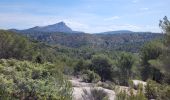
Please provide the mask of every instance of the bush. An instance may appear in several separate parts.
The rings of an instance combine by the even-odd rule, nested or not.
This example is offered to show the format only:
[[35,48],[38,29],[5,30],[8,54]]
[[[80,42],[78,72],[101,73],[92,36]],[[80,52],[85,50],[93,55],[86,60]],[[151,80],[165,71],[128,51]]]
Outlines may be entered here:
[[90,68],[90,70],[93,70],[95,72],[101,77],[101,81],[112,80],[112,64],[110,63],[110,59],[108,57],[102,56],[95,56],[94,58],[93,56],[92,62]]
[[2,59],[4,60],[0,60],[0,100],[47,100],[71,100],[72,98],[72,87],[70,82],[66,80],[66,79],[63,74],[56,70],[57,68],[52,64],[47,63],[43,64],[33,63],[26,61],[10,60],[6,60]]
[[34,55],[35,55],[35,51],[37,54],[37,51],[35,50],[34,43],[30,42],[27,38],[20,36],[18,34],[8,31],[0,30],[0,56],[1,60],[3,58],[7,59],[12,58],[19,59],[32,60]]
[[87,90],[84,89],[84,91],[83,89],[84,95],[82,96],[84,100],[109,100],[108,97],[107,93],[100,89],[91,88],[89,93]]
[[147,84],[145,88],[145,92],[147,92],[145,94],[148,99],[152,99],[163,100],[169,100],[170,96],[170,86],[165,84],[159,84],[154,81],[150,80],[149,81],[148,79]]
[[158,95],[158,85],[155,81],[149,80],[148,79],[147,84],[145,87],[146,94],[145,94],[148,99],[156,99]]
[[87,67],[88,63],[89,62],[86,62],[82,59],[78,61],[74,68],[74,74],[79,74],[83,71],[88,69],[88,65]]
[[100,76],[96,73],[92,71],[88,70],[87,70],[83,72],[82,77],[83,81],[91,83],[96,83],[100,81],[101,80]]
[[162,54],[162,46],[163,46],[160,42],[156,41],[152,41],[148,43],[147,43],[142,47],[140,55],[141,55],[141,63],[142,67],[141,68],[141,72],[142,80],[146,81],[147,79],[151,79],[157,81],[157,82],[161,82],[163,78],[163,74],[160,72],[159,68],[163,67],[162,66],[158,68],[157,67],[152,65],[150,62],[151,61],[153,64],[153,61],[150,60],[153,60],[155,60],[159,58]]
[[118,79],[120,85],[123,85],[128,86],[128,82],[130,78],[131,80],[132,74],[132,67],[135,61],[133,56],[131,55],[133,54],[123,52],[120,56],[120,57],[117,58],[117,64],[119,71],[118,69],[119,74]]
[[132,93],[134,92],[131,88],[131,90],[127,92],[128,91],[122,90],[117,93],[116,94],[116,100],[147,100],[144,94],[141,90],[137,91],[137,93],[136,94]]
[[97,86],[102,87],[107,89],[114,90],[115,88],[115,84],[113,82],[107,81],[105,82],[99,82],[97,85]]
[[170,86],[168,85],[160,85],[160,88],[158,94],[159,92],[158,100],[169,100],[170,96]]

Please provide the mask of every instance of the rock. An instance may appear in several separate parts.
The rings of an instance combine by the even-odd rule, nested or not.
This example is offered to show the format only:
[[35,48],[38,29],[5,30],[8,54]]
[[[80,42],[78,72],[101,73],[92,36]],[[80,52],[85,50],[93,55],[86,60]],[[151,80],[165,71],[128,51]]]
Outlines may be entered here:
[[[81,81],[81,79],[73,78],[69,81],[72,83],[73,87],[73,100],[88,100],[86,99],[85,99],[82,97],[88,93],[89,94],[91,94],[91,91],[94,89],[101,90],[105,92],[106,93],[107,93],[109,100],[115,100],[116,96],[116,95],[115,91],[108,89],[102,87],[93,83],[86,83]],[[117,89],[120,91],[126,91],[127,93],[131,93],[129,92],[131,88],[129,87],[121,86],[117,86]],[[134,85],[135,86],[139,86],[137,85],[142,84],[144,87],[147,83],[146,82],[138,80],[132,80],[132,81]],[[134,94],[138,93],[136,92],[138,91],[133,89]],[[99,84],[103,83],[101,82],[99,83],[97,84]]]
[[106,93],[107,93],[107,94],[109,98],[109,100],[115,100],[116,95],[114,91],[112,90],[106,89],[102,87],[98,87],[94,85],[96,84],[82,82],[78,79],[75,79],[75,78],[69,81],[72,83],[73,87],[73,100],[85,100],[83,97],[83,95],[85,95],[84,91],[89,92],[87,93],[91,93],[92,88],[93,89],[102,90]]
[[86,100],[82,97],[85,95],[84,90],[88,92],[88,93],[92,93],[91,92],[92,89],[103,90],[106,94],[107,92],[107,94],[109,98],[109,100],[115,100],[116,95],[114,91],[100,87],[73,87],[73,100]]
[[135,89],[137,89],[140,84],[144,85],[143,86],[143,91],[144,89],[147,84],[148,83],[140,80],[132,80],[133,84]]

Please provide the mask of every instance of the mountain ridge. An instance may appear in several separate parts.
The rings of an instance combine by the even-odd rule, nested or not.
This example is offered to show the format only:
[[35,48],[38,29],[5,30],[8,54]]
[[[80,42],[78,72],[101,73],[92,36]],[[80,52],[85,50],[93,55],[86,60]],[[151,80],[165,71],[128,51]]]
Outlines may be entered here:
[[55,24],[43,26],[37,26],[30,28],[22,30],[14,29],[10,29],[8,30],[20,33],[26,33],[39,32],[54,33],[58,32],[69,33],[85,33],[83,32],[75,31],[71,29],[71,28],[67,26],[65,22],[61,21],[62,22],[59,22]]
[[133,31],[127,30],[117,30],[113,31],[108,31],[96,33],[93,34],[119,34],[122,33],[120,34],[125,33],[133,33]]
[[[67,25],[63,22],[61,22],[55,24],[42,27],[37,26],[26,30],[19,30],[19,31],[14,29],[10,31],[14,31],[21,35],[23,35],[39,41],[47,43],[53,45],[57,44],[60,45],[68,47],[77,48],[87,47],[88,48],[101,49],[106,50],[104,49],[111,50],[124,50],[130,52],[138,52],[140,49],[141,45],[149,41],[151,41],[155,39],[159,39],[163,37],[163,36],[164,35],[150,32],[135,32],[127,30],[112,31],[99,34],[90,34],[81,32],[77,32],[78,33],[76,34],[71,34],[76,32],[72,30],[71,28],[66,28],[69,30],[64,30],[62,31],[56,30],[56,27],[63,26],[65,27]],[[48,31],[54,29],[56,31]]]
[[[26,29],[21,30],[15,29],[9,29],[9,30],[14,32],[27,34],[30,33],[34,33],[32,32],[37,33],[35,32],[41,33],[39,32],[46,33],[58,33],[56,32],[63,33],[86,33],[81,31],[76,31],[72,30],[69,26],[67,26],[65,22],[62,21],[54,24],[43,26],[37,26]],[[91,34],[122,34],[129,33],[127,34],[136,33],[156,33],[154,32],[136,32],[129,30],[115,30],[113,31],[107,31],[103,32],[93,33]]]

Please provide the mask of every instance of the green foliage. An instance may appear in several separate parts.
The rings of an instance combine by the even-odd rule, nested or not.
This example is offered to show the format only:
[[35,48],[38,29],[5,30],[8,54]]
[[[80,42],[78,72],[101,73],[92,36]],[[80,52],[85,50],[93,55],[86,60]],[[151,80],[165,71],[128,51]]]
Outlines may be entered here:
[[141,76],[142,75],[143,80],[151,79],[156,81],[160,83],[164,82],[169,83],[170,83],[169,64],[170,66],[169,60],[170,62],[170,50],[169,46],[170,42],[169,39],[170,41],[170,23],[167,17],[165,16],[160,22],[160,24],[159,24],[165,34],[164,33],[164,37],[162,43],[160,41],[156,42],[158,41],[151,42],[145,45],[142,50],[142,65],[143,67],[141,71],[142,72]]
[[[45,42],[49,44],[57,44],[68,47],[75,48],[79,48],[77,49],[84,48],[88,48],[96,50],[96,51],[101,50],[113,50],[118,51],[135,52],[139,52],[141,46],[145,43],[154,39],[158,38],[162,38],[163,35],[149,32],[125,32],[119,32],[115,34],[107,34],[107,32],[102,34],[83,34],[85,33],[74,34],[55,32],[38,32],[34,30],[31,31],[29,30],[25,31],[16,31],[26,36],[33,38],[37,40]],[[89,52],[85,53],[80,57],[87,59],[91,58],[91,53],[87,53]],[[122,34],[119,34],[120,33]]]
[[82,59],[78,61],[74,68],[75,75],[76,74],[78,74],[79,72],[79,74],[83,71],[88,69],[89,63],[86,61]]
[[39,99],[44,100],[49,99],[56,100],[68,100],[72,99],[72,90],[70,82],[68,82],[64,76],[59,72],[55,66],[55,65],[49,63],[41,64],[37,64],[26,61],[9,60],[1,59],[0,62],[0,99],[5,100],[13,100],[17,99],[28,100],[28,98],[31,99]]
[[158,95],[158,87],[156,82],[150,80],[149,79],[145,88],[146,94],[145,94],[148,99],[156,99]]
[[105,81],[107,82],[99,82],[97,85],[97,86],[102,87],[107,89],[114,90],[116,86],[115,83],[114,83],[110,81]]
[[162,61],[163,67],[162,65],[160,70],[164,73],[166,78],[166,82],[170,84],[170,73],[169,75],[170,67],[170,22],[166,16],[163,18],[164,19],[160,21],[160,26],[164,32],[165,34],[164,43],[165,47],[163,51],[164,51],[160,59],[161,63]]
[[135,93],[134,95],[133,90],[128,91],[131,93],[128,93],[124,90],[122,90],[120,91],[116,94],[116,100],[147,100],[145,96],[141,90],[137,91],[136,95]]
[[120,92],[116,94],[116,100],[126,100],[127,96],[127,95],[126,91],[120,91]]
[[[168,100],[170,97],[170,86],[162,83],[164,82],[170,84],[170,78],[169,69],[170,61],[170,23],[167,17],[160,21],[160,26],[163,30],[165,34],[164,35],[163,41],[153,41],[148,43],[144,45],[142,49],[139,57],[138,53],[136,54],[115,51],[115,50],[137,52],[138,50],[145,42],[150,41],[150,39],[143,40],[139,39],[144,37],[151,38],[162,37],[161,33],[156,35],[150,34],[131,34],[127,35],[125,34],[121,34],[117,35],[123,43],[117,43],[113,42],[115,35],[97,35],[98,40],[91,38],[86,39],[93,39],[91,45],[85,40],[82,41],[82,37],[86,36],[84,33],[79,35],[75,34],[71,35],[61,33],[56,35],[52,33],[43,35],[44,36],[49,35],[46,37],[39,37],[39,32],[34,39],[42,38],[39,40],[46,39],[42,41],[45,41],[51,44],[56,43],[55,40],[48,42],[48,36],[60,36],[68,38],[69,37],[78,36],[78,38],[73,38],[74,41],[69,42],[65,41],[63,42],[63,38],[60,38],[61,40],[55,39],[59,42],[62,40],[59,44],[77,48],[72,48],[56,45],[49,45],[33,40],[27,38],[15,33],[7,31],[0,30],[0,60],[0,82],[0,99],[5,100],[11,100],[19,99],[26,100],[30,99],[55,100],[68,100],[72,99],[72,89],[70,84],[62,73],[69,75],[75,74],[76,75],[82,74],[82,78],[87,82],[91,82],[95,83],[99,81],[104,81],[105,84],[101,84],[101,86],[107,88],[112,89],[116,88],[114,87],[113,83],[121,85],[129,86],[129,80],[138,77],[138,78],[142,77],[143,80],[151,79],[157,81],[155,82],[149,80],[145,90],[147,99]],[[132,91],[128,92],[124,91],[120,91],[117,95],[117,100],[146,100],[145,95],[144,97],[142,86],[139,85],[137,93],[135,95]],[[108,99],[106,95],[103,91],[95,90],[91,90],[92,94],[85,93],[87,98],[100,100]],[[107,84],[107,80],[112,81]],[[138,75],[141,70],[141,76]],[[141,60],[141,68],[139,64]],[[93,36],[88,34],[87,37],[91,36]],[[155,83],[157,82],[158,82],[162,84]]]
[[164,100],[169,100],[170,96],[170,86],[165,84],[159,84],[154,81],[150,80],[149,81],[148,79],[147,84],[145,88],[145,94],[148,99]]
[[88,70],[84,70],[86,71],[83,71],[82,77],[83,81],[92,83],[96,83],[100,81],[101,80],[100,76],[96,73],[92,71]]
[[2,30],[0,30],[0,58],[6,58],[6,59],[10,58],[23,59],[32,60],[34,55],[35,55],[35,50],[34,52],[33,46],[34,44],[30,42],[25,38],[18,35],[14,33]]
[[119,69],[122,69],[122,71],[126,72],[126,71],[131,69],[134,62],[134,58],[133,58],[132,54],[127,53],[123,52],[117,60],[118,60],[118,62],[117,66],[121,68]]
[[118,71],[120,75],[119,78],[119,84],[124,85],[126,85],[127,87],[128,83],[128,80],[131,78],[132,74],[132,67],[135,61],[132,55],[133,54],[126,53],[124,52],[118,57],[117,62],[117,66],[119,69],[119,71]]
[[46,44],[35,41],[32,40],[15,33],[9,31],[1,30],[0,31],[0,58],[7,59],[14,58],[12,59],[25,60],[33,61],[39,63],[43,63],[48,61],[49,62],[55,62],[56,57],[56,53],[55,49],[50,46],[46,45]]
[[41,64],[45,62],[45,60],[43,56],[42,55],[38,55],[35,59],[36,64],[37,63],[41,63]]
[[[170,35],[169,31],[170,33],[170,22],[167,17],[166,15],[163,19],[162,21],[161,19],[159,25],[166,34],[166,35]],[[167,42],[168,42],[168,41],[167,40]]]
[[104,55],[102,56],[96,56],[92,58],[90,69],[97,73],[98,75],[99,73],[99,77],[100,76],[102,81],[111,80],[112,80],[112,66],[110,62],[110,59],[106,57]]
[[141,75],[143,80],[152,79],[158,82],[161,82],[163,77],[163,76],[159,69],[151,65],[149,61],[158,59],[162,53],[162,46],[163,44],[159,42],[155,41],[151,42],[150,42],[144,45],[143,49],[142,47],[141,56],[142,63],[141,66],[142,64]]
[[161,43],[156,41],[151,41],[153,42],[150,42],[144,45],[141,51],[141,53],[142,65],[146,65],[149,64],[148,61],[153,59],[157,59],[162,53],[162,44]]

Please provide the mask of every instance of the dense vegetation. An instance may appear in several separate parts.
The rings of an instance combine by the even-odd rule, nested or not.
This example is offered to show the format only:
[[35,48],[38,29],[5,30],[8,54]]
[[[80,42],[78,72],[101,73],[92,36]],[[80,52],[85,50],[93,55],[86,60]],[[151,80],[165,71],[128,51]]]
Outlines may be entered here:
[[53,48],[42,43],[37,43],[37,41],[28,40],[27,38],[18,35],[12,32],[1,30],[0,33],[0,69],[0,99],[5,100],[15,100],[21,99],[19,100],[42,99],[49,99],[70,100],[72,97],[72,89],[71,84],[66,78],[62,72],[59,71],[63,70],[60,66],[62,62],[61,61],[59,65],[57,62],[55,64],[55,58],[57,58],[55,50]]
[[19,100],[17,99],[24,100],[34,100],[38,99],[42,100],[46,99],[51,100],[49,99],[56,100],[70,100],[72,97],[72,90],[71,85],[58,70],[59,69],[55,67],[55,65],[49,63],[41,64],[32,63],[27,61],[18,61],[13,59],[9,60],[1,59],[0,62],[0,99],[3,100]]
[[98,50],[113,50],[120,51],[135,52],[135,53],[140,51],[141,46],[145,43],[151,41],[155,39],[159,39],[163,37],[163,35],[158,33],[144,32],[132,32],[112,34],[95,34],[79,33],[75,34],[58,32],[54,32],[50,33],[50,32],[37,31],[31,30],[33,31],[15,31],[22,35],[33,38],[34,39],[51,44],[56,44],[65,46],[73,48],[78,48],[78,49],[82,48],[86,48]]
[[[109,42],[105,41],[102,47],[94,45],[94,44],[90,47],[84,42],[79,43],[79,42],[68,40],[76,43],[76,48],[72,48],[73,46],[67,47],[71,44],[66,44],[64,39],[62,43],[56,44],[56,41],[59,41],[58,38],[52,43],[52,41],[47,39],[41,38],[40,37],[28,38],[16,33],[10,31],[0,30],[0,99],[11,100],[28,100],[32,99],[55,100],[72,100],[72,86],[65,76],[76,76],[83,79],[83,81],[92,83],[96,83],[100,81],[107,83],[108,81],[113,84],[131,87],[131,80],[136,79],[147,81],[147,85],[145,87],[145,92],[143,92],[141,88],[136,88],[138,89],[137,94],[130,93],[130,95],[123,91],[122,91],[117,94],[118,100],[144,100],[149,99],[164,100],[168,100],[170,97],[169,90],[170,92],[170,76],[169,72],[170,58],[170,23],[166,16],[160,23],[160,27],[164,30],[164,35],[145,35],[137,34],[129,36],[122,34],[118,34],[119,40],[115,43],[116,39],[112,44],[109,40],[113,39],[112,35],[97,35],[104,40],[108,40]],[[137,42],[145,45],[138,45],[134,44],[137,38],[148,36],[148,40],[140,40]],[[77,39],[81,41],[85,41],[84,38],[78,38],[85,34],[77,34],[71,35],[72,39],[73,37]],[[127,47],[137,47],[138,49],[133,51],[132,49],[128,50],[129,49],[123,47],[122,49],[119,48],[120,44],[124,45]],[[61,35],[66,36],[71,36],[68,34],[55,34],[51,33],[50,35],[56,37]],[[133,41],[130,41],[125,38],[121,35],[128,37]],[[155,40],[151,36],[160,37]],[[94,93],[103,93],[100,91],[94,91]],[[89,38],[90,34],[87,34],[86,38],[90,39]],[[88,94],[95,98],[98,98],[90,94]],[[107,48],[105,49],[99,49],[97,48]],[[50,34],[45,34],[44,37]],[[110,45],[113,48],[109,48]],[[121,41],[123,37],[123,42]],[[107,47],[104,46],[107,44]]]

